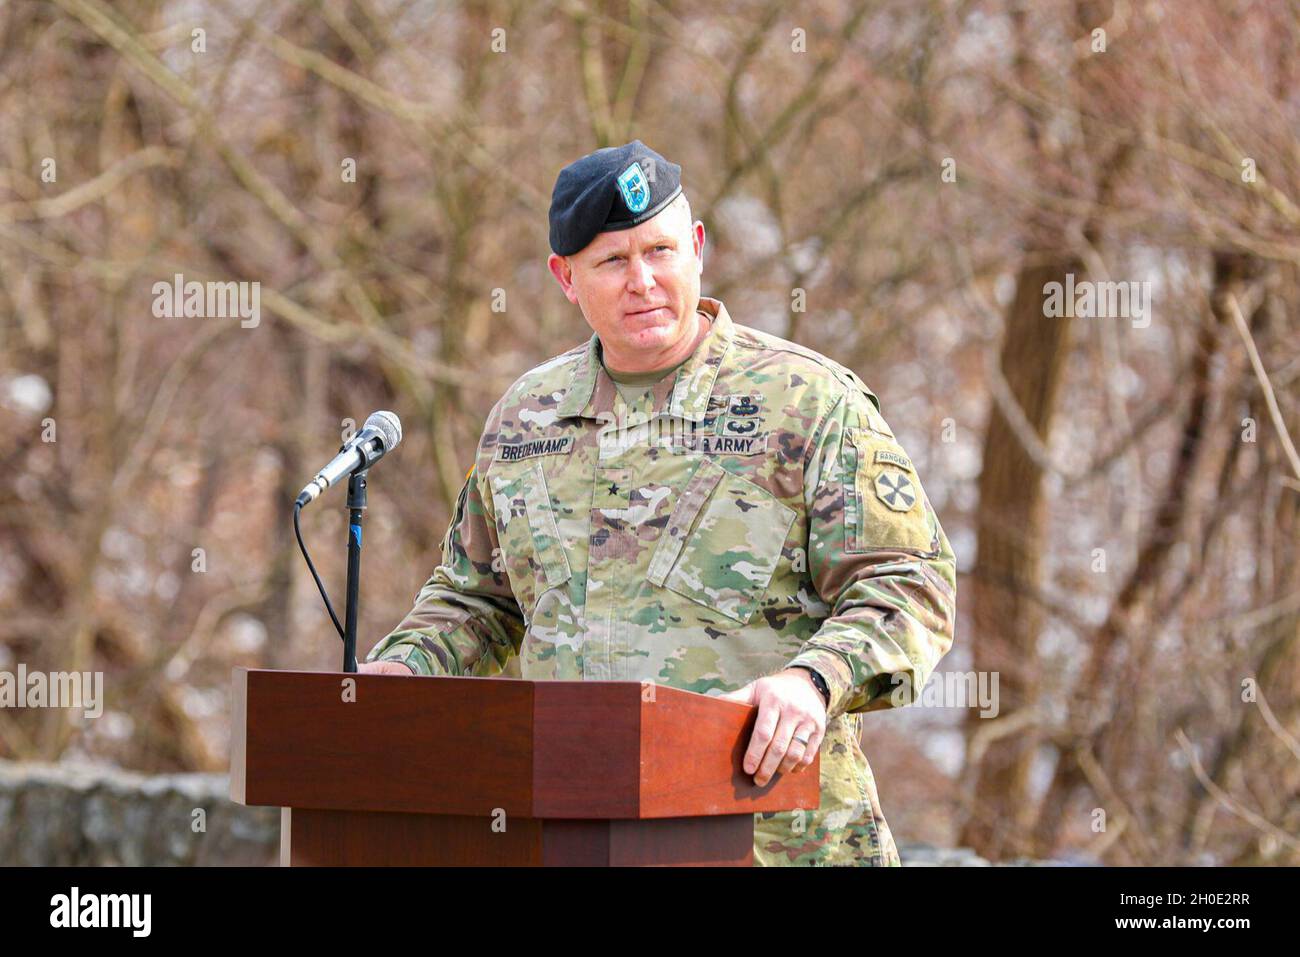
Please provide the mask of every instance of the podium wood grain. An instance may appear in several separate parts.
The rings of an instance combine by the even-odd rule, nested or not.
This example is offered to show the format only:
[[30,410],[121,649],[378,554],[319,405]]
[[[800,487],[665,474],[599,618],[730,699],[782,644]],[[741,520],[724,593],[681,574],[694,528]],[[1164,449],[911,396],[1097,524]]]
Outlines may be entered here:
[[818,761],[800,774],[778,775],[761,789],[739,768],[758,709],[668,687],[630,682],[533,682],[521,680],[239,670],[233,673],[231,796],[242,804],[283,806],[282,864],[617,865],[747,865],[752,862],[753,813],[818,806]]

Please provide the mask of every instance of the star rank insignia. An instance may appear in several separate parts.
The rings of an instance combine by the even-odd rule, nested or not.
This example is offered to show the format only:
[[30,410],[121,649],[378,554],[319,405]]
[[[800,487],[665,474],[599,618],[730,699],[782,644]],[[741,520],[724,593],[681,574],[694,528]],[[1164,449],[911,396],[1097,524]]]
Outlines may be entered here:
[[914,504],[917,496],[915,487],[909,478],[901,472],[892,470],[884,470],[874,479],[874,486],[877,497],[890,509],[901,512],[909,511]]

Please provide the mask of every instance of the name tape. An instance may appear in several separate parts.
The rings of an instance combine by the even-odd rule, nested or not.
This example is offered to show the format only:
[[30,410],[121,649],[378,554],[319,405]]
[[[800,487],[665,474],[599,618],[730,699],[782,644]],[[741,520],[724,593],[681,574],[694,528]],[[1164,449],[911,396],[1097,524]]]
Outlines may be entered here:
[[[746,456],[759,454],[767,450],[770,432],[749,436],[713,435],[705,434],[696,437],[693,446],[695,451],[710,455],[735,455]],[[687,447],[692,447],[688,442]]]
[[572,451],[574,440],[572,436],[545,438],[518,443],[500,443],[496,449],[495,460],[511,462],[542,455],[555,454],[567,454]]

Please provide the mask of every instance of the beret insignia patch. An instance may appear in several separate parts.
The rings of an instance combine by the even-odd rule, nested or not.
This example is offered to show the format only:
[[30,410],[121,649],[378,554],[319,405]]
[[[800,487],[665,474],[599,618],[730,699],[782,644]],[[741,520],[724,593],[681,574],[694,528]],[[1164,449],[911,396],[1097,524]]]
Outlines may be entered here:
[[650,190],[643,171],[639,163],[633,162],[619,175],[617,182],[624,203],[633,214],[640,213],[647,208],[650,198]]

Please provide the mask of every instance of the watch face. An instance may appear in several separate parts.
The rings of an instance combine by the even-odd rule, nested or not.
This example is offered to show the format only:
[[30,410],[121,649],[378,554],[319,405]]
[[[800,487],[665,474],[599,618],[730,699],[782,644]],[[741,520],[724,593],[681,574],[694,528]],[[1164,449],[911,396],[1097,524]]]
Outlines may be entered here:
[[824,679],[819,674],[814,676],[814,679],[818,689],[829,704],[829,689]]
[[798,666],[808,672],[814,685],[828,703],[829,701],[829,688],[821,674],[812,668],[804,666]]

